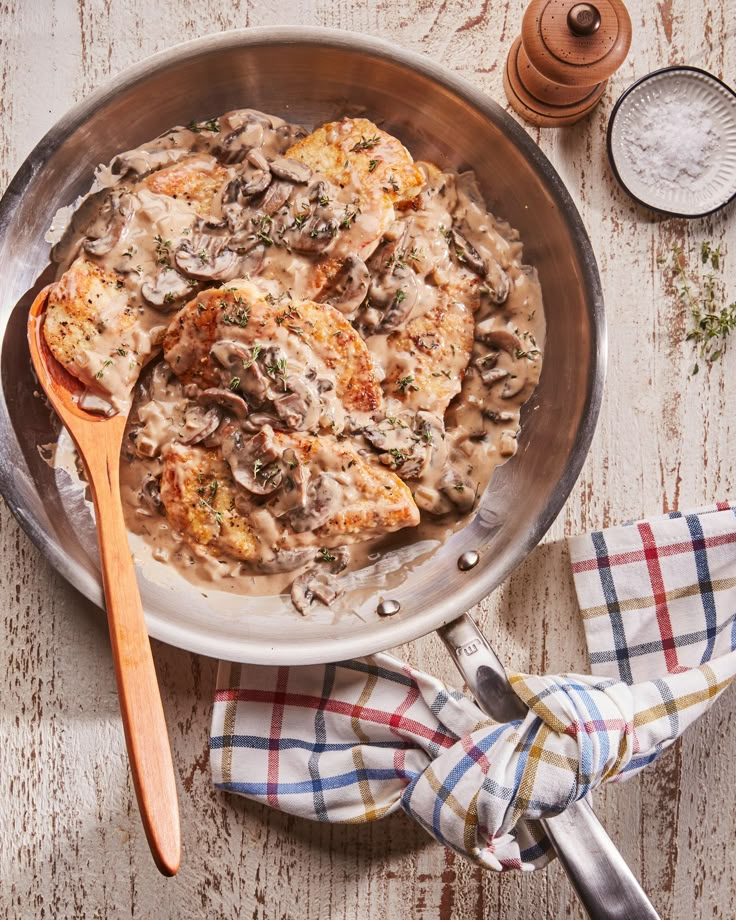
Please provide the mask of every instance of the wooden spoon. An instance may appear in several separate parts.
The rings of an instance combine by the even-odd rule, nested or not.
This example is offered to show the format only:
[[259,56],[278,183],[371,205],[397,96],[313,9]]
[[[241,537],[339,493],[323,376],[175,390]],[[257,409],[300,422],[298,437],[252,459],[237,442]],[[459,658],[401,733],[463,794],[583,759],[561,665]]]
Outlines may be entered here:
[[75,398],[83,391],[83,385],[63,368],[51,353],[41,331],[50,288],[46,287],[35,298],[29,314],[28,337],[32,362],[46,396],[72,437],[85,467],[95,509],[106,606],[117,685],[128,754],[139,807],[147,839],[155,862],[162,874],[173,877],[180,866],[180,825],[173,763],[155,669],[123,516],[119,486],[119,462],[126,417],[123,413],[108,417],[87,412],[80,408]]

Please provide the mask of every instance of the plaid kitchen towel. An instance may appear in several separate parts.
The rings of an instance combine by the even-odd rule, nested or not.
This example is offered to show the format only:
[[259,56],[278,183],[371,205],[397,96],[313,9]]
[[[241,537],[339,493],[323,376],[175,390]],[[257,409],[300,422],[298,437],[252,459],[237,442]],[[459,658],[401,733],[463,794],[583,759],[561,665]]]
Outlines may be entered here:
[[315,821],[366,822],[402,808],[441,843],[491,869],[532,869],[545,864],[553,854],[536,818],[562,809],[603,782],[631,777],[654,759],[712,704],[736,674],[736,503],[726,502],[688,514],[675,513],[570,539],[569,544],[574,578],[586,633],[593,675],[512,676],[513,688],[531,710],[523,720],[501,725],[488,719],[470,699],[387,654],[331,665],[279,668],[220,664],[211,734],[211,764],[215,785]]

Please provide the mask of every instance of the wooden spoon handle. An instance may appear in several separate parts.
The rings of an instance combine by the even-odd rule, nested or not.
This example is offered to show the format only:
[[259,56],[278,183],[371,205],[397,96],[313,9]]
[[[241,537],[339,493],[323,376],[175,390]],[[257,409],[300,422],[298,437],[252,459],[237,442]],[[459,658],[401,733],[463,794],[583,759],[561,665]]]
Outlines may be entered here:
[[119,460],[120,436],[115,422],[99,426],[94,443],[84,444],[84,453],[96,514],[106,606],[121,711],[129,759],[140,812],[148,842],[155,862],[162,874],[172,876],[178,872],[181,853],[179,812],[174,770],[166,724],[148,635],[121,505],[119,486]]

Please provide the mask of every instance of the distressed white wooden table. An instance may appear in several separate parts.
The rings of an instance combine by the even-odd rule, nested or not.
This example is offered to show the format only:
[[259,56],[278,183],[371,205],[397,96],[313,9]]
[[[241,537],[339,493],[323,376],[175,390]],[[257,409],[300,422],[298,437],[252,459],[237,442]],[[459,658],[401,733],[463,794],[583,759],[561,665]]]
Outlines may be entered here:
[[[307,918],[436,917],[448,920],[488,917],[582,917],[560,867],[529,876],[484,874],[444,850],[401,814],[368,827],[311,825],[211,789],[206,742],[216,663],[158,644],[155,650],[179,776],[184,845],[183,869],[174,881],[157,875],[143,837],[127,766],[103,617],[51,571],[4,507],[0,511],[0,584],[2,596],[0,695],[0,913],[5,917]],[[731,291],[736,291],[734,209],[701,221],[662,220],[636,207],[616,187],[605,160],[605,123],[616,96],[636,77],[667,63],[695,63],[729,79],[736,71],[733,0],[714,2],[628,0],[635,32],[630,56],[590,119],[560,132],[531,130],[564,178],[583,215],[599,258],[610,325],[610,366],[606,400],[589,460],[563,513],[534,555],[476,613],[511,667],[535,672],[585,667],[584,648],[562,536],[654,512],[736,495],[736,420],[736,345],[710,373],[690,378],[683,317],[665,292],[657,261],[676,241],[697,246],[705,238],[724,243]],[[264,0],[254,3],[124,0],[11,0],[0,4],[0,181],[2,190],[37,140],[69,106],[116,71],[178,41],[223,29],[272,24],[327,25],[382,35],[454,68],[502,103],[501,70],[506,51],[519,28],[523,4],[509,0],[330,0]],[[733,917],[736,900],[736,695],[729,691],[707,717],[639,779],[598,794],[597,810],[664,918]],[[435,637],[401,650],[413,663],[455,681],[454,669]]]

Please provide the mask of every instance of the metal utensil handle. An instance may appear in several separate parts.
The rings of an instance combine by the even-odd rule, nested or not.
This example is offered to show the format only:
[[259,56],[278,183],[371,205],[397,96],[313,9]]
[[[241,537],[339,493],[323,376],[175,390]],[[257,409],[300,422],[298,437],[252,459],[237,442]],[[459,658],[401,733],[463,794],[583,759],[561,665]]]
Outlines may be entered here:
[[[660,920],[659,916],[620,853],[600,822],[587,800],[579,800],[558,815],[540,821],[581,903],[592,920]],[[501,663],[471,617],[465,614],[438,631],[481,709],[497,721],[507,721],[524,717],[529,710],[514,692]]]

